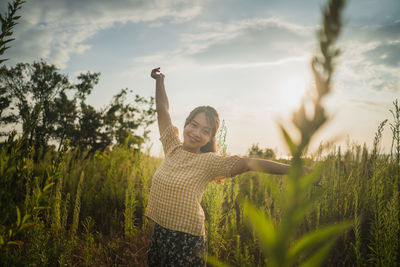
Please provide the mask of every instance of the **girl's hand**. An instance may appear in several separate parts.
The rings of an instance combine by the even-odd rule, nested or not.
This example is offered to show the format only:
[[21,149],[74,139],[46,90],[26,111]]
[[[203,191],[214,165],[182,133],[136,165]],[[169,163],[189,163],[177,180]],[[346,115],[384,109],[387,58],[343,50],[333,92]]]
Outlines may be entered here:
[[151,71],[151,77],[157,80],[158,79],[162,78],[162,79],[166,76],[160,72],[160,67],[156,68]]

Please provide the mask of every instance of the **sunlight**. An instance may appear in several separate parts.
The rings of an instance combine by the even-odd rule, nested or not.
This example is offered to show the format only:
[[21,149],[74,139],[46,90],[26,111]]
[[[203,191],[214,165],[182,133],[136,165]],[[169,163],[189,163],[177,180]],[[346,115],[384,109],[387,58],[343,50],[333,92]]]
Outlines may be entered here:
[[306,81],[303,75],[288,75],[290,76],[285,75],[285,76],[277,86],[279,101],[279,103],[284,110],[290,111],[299,106],[304,95],[306,91]]

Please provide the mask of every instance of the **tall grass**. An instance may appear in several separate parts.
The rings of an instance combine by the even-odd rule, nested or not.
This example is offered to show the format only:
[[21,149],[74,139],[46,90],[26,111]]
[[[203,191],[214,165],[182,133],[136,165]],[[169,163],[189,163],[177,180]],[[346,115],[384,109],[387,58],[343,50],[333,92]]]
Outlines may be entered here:
[[[390,123],[390,127],[393,135],[392,141],[391,152],[391,158],[395,158],[395,167],[397,171],[397,188],[399,193],[400,187],[400,106],[397,99],[393,102],[394,108],[394,109],[390,111],[393,117],[393,123]],[[400,231],[398,231],[398,238],[397,236],[398,242],[397,246],[399,250],[400,248]],[[398,195],[397,198],[397,206],[400,207],[400,195]],[[400,223],[400,210],[398,210],[398,220]],[[397,257],[400,258],[399,254]]]
[[[33,151],[20,149],[16,139],[2,146],[2,160],[8,164],[3,173],[9,173],[10,177],[17,177],[23,191],[18,206],[21,210],[21,219],[28,213],[30,226],[15,234],[10,241],[24,241],[18,246],[7,246],[1,250],[0,264],[5,266],[16,265],[46,266],[63,265],[84,265],[109,266],[115,264],[130,266],[144,266],[146,261],[146,252],[152,227],[144,216],[151,177],[162,160],[143,153],[138,153],[128,147],[120,146],[92,155],[65,147],[64,155],[47,152],[37,164],[33,163]],[[328,224],[345,220],[353,221],[353,229],[340,237],[333,246],[325,261],[327,266],[376,266],[383,265],[396,266],[398,259],[399,208],[398,165],[394,156],[383,154],[379,146],[384,127],[395,123],[392,118],[385,125],[379,126],[375,139],[371,140],[372,150],[365,145],[351,144],[343,148],[332,146],[324,154],[316,155],[310,161],[317,165],[322,164],[325,168],[313,167],[320,171],[319,179],[324,188],[313,187],[306,192],[304,199],[316,196],[321,188],[324,193],[318,202],[310,203],[310,209],[294,229],[296,239],[289,243],[293,245],[298,238],[315,230],[321,231]],[[284,209],[276,195],[288,195],[289,178],[251,172],[226,181],[223,185],[212,183],[204,194],[203,205],[207,219],[206,224],[209,252],[220,260],[235,266],[263,266],[272,264],[263,249],[256,229],[247,227],[249,209],[245,202],[251,203],[276,226],[283,222]],[[11,227],[17,220],[16,204],[2,197],[2,208],[8,203]],[[80,209],[76,208],[80,198]]]

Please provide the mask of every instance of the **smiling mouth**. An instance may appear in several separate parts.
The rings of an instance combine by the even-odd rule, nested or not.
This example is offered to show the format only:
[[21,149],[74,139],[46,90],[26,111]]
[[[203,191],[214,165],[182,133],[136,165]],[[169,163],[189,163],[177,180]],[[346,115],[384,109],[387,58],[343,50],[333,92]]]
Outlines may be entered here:
[[189,137],[192,143],[197,143],[200,141],[196,139],[189,135]]

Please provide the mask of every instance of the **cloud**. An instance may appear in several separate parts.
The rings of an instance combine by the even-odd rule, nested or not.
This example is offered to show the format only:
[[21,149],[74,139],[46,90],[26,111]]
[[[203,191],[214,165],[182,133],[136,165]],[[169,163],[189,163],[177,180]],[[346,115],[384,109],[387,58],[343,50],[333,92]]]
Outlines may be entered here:
[[286,22],[278,18],[273,18],[263,19],[258,18],[252,19],[242,20],[224,24],[220,23],[199,24],[200,33],[182,35],[182,43],[186,44],[186,49],[185,53],[191,58],[200,64],[242,64],[267,62],[284,60],[286,58],[303,57],[308,54],[315,42],[313,36],[314,28],[296,25]]
[[224,23],[217,22],[207,23],[198,23],[189,28],[189,32],[181,33],[178,37],[177,44],[173,49],[160,51],[132,58],[132,66],[128,70],[121,72],[121,75],[128,77],[135,73],[146,71],[155,64],[170,72],[179,71],[191,72],[198,71],[228,70],[258,68],[296,63],[307,64],[311,57],[312,47],[317,45],[314,35],[316,27],[303,26],[287,22],[280,18],[273,17],[271,18],[257,18],[232,21]]
[[[317,41],[315,36],[316,28],[289,23],[280,18],[260,18],[232,21],[225,23],[216,22],[212,23],[200,23],[193,27],[189,33],[181,34],[178,45],[172,50],[166,51],[135,58],[134,63],[136,69],[155,62],[160,65],[166,67],[169,71],[178,69],[185,70],[257,68],[266,66],[281,65],[297,61],[308,62],[317,47]],[[342,49],[343,53],[339,58],[339,62],[336,87],[343,91],[357,91],[368,90],[373,92],[382,91],[394,93],[400,90],[399,66],[400,54],[400,43],[397,39],[400,23],[396,22],[385,26],[349,26],[344,28],[345,31],[338,46]]]
[[165,0],[120,0],[116,1],[102,0],[71,1],[65,0],[43,0],[39,1],[28,1],[23,6],[20,12],[21,18],[14,31],[14,37],[16,38],[6,56],[13,59],[7,63],[11,64],[22,61],[30,61],[42,58],[62,68],[65,67],[72,54],[80,54],[91,48],[86,42],[101,30],[108,29],[119,23],[128,23],[149,22],[152,27],[159,25],[158,20],[163,19],[176,23],[192,19],[200,14],[205,1]]
[[356,105],[362,108],[363,109],[375,112],[378,111],[386,111],[386,105],[387,103],[383,101],[372,100],[362,99],[350,98],[352,99],[348,99],[346,104],[349,105]]
[[340,44],[340,46],[344,52],[340,59],[342,64],[339,69],[339,75],[343,85],[353,90],[356,88],[361,88],[374,91],[378,91],[395,92],[400,91],[400,77],[398,76],[400,65],[400,28],[400,22],[397,21],[387,25],[363,26],[351,26],[347,28]]
[[373,49],[366,52],[365,56],[371,63],[381,65],[385,65],[389,67],[399,67],[400,65],[400,40],[391,42],[379,44],[378,46]]
[[365,26],[359,25],[346,25],[344,29],[344,38],[348,39],[347,38],[359,40],[361,42],[369,42],[373,39],[376,40],[382,40],[387,41],[396,40],[400,34],[400,20],[398,20],[384,25],[369,25]]
[[362,51],[363,60],[371,64],[376,64],[388,67],[398,67],[400,60],[400,21],[396,21],[391,24],[385,25],[363,26],[353,26],[345,30],[344,40],[347,40],[346,43],[352,42],[353,44],[358,46]]
[[371,35],[378,39],[384,39],[389,41],[392,40],[398,39],[398,38],[400,35],[400,20],[397,20],[391,24],[373,27],[370,32],[371,32]]

